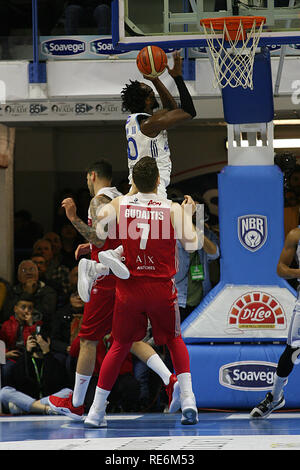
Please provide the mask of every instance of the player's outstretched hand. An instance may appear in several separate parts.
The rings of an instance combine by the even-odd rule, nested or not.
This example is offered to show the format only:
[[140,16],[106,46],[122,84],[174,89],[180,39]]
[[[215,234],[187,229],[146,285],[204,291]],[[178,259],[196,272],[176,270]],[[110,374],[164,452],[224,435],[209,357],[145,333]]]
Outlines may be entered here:
[[182,62],[183,60],[180,54],[180,51],[174,51],[172,55],[173,55],[173,60],[174,62],[172,70],[167,64],[167,68],[169,73],[173,78],[177,76],[181,76],[182,74]]
[[61,204],[61,207],[65,209],[66,213],[66,215],[70,221],[74,220],[76,218],[77,212],[77,208],[75,203],[73,199],[71,198],[67,198],[63,200]]

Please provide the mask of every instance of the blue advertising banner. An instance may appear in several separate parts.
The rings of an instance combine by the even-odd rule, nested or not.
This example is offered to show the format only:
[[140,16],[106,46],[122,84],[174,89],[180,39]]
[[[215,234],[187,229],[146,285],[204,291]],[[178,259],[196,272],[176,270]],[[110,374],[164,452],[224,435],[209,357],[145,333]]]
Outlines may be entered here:
[[[40,60],[79,59],[79,60],[88,59],[103,59],[112,58],[133,59],[137,57],[139,50],[127,51],[114,48],[111,36],[101,36],[88,35],[84,36],[63,36],[59,37],[49,36],[40,36]],[[166,48],[164,52],[168,53],[174,51],[174,48]]]

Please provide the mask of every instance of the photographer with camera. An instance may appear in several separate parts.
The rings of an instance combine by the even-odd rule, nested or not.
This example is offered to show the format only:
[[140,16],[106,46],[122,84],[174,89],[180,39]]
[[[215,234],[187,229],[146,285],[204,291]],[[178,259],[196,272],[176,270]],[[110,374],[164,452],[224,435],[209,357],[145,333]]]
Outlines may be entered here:
[[24,353],[27,339],[35,330],[37,323],[33,323],[32,315],[34,307],[33,296],[24,292],[15,302],[9,318],[3,324],[0,330],[0,339],[5,342],[6,352],[6,364],[1,368],[2,381],[3,385],[7,385],[12,368],[14,367],[16,363]]
[[67,381],[65,369],[50,351],[50,339],[42,336],[39,324],[32,333],[27,337],[25,352],[15,365],[10,374],[9,383],[0,392],[0,400],[5,411],[14,414],[32,413],[47,414],[53,414],[48,404],[48,396],[52,394],[62,397],[69,395],[70,391]]

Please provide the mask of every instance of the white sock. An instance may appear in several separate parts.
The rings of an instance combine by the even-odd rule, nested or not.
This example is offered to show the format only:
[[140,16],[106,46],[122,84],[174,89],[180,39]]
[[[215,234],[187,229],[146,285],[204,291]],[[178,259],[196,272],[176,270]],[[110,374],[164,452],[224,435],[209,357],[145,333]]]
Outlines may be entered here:
[[273,399],[275,402],[278,401],[283,391],[283,388],[285,384],[285,382],[287,378],[285,377],[279,377],[275,372],[274,377],[274,381],[272,391]]
[[178,383],[179,383],[180,391],[181,395],[193,395],[191,373],[184,373],[177,375]]
[[167,384],[168,386],[171,374],[171,373],[162,360],[159,356],[158,354],[154,354],[147,360],[146,365],[152,370],[158,374],[166,386]]
[[105,390],[96,386],[96,388],[93,402],[92,407],[96,409],[101,409],[106,408],[106,405],[107,399],[110,393],[110,391]]
[[74,407],[77,407],[83,405],[91,377],[91,376],[82,375],[76,372],[75,377],[75,383],[74,390],[72,398],[72,403]]

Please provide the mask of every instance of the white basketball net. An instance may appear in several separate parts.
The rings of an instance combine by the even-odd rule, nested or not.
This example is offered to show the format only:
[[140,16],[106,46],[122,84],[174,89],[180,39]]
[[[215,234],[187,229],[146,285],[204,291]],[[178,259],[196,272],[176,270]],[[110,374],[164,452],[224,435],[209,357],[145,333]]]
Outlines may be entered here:
[[232,89],[241,85],[244,89],[248,88],[253,89],[253,79],[252,81],[255,52],[257,48],[263,26],[263,21],[257,28],[255,20],[250,30],[244,34],[242,20],[240,20],[235,39],[231,39],[225,21],[223,32],[214,30],[212,22],[208,30],[204,24],[202,24],[213,62],[214,76],[213,86],[223,88],[229,85]]

